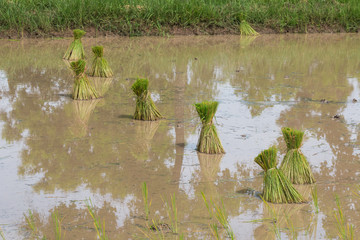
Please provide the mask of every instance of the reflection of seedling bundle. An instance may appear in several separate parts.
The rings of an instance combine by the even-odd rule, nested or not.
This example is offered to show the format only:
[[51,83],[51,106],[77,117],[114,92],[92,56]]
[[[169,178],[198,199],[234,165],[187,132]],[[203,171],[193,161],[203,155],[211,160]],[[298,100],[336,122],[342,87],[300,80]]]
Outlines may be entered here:
[[134,115],[134,119],[138,120],[153,121],[163,118],[162,116],[156,107],[152,99],[151,98],[149,90],[148,92],[148,87],[149,83],[148,79],[142,79],[138,78],[132,86],[132,89],[134,93],[135,93],[137,97],[136,102],[136,109]]
[[294,187],[281,170],[276,168],[277,160],[276,162],[277,150],[275,147],[272,147],[263,151],[255,158],[255,162],[262,167],[265,172],[264,174],[263,199],[266,201],[274,203],[299,203],[304,202],[304,199]]
[[108,63],[105,58],[104,60],[103,53],[103,47],[101,46],[94,46],[92,49],[92,50],[94,54],[94,58],[92,64],[92,70],[90,75],[96,77],[103,77],[107,78],[112,76],[114,74],[108,65]]
[[76,30],[73,30],[74,39],[72,43],[71,43],[63,57],[64,59],[72,61],[76,61],[80,59],[84,59],[85,57],[84,49],[80,38],[84,36],[86,32],[82,30],[78,29],[74,29]]
[[242,20],[240,23],[239,29],[240,27],[240,33],[241,35],[252,36],[258,35],[258,34],[250,25],[246,20]]
[[283,135],[287,146],[287,153],[285,156],[280,168],[284,173],[287,178],[289,178],[292,183],[297,184],[310,184],[315,182],[313,175],[308,162],[306,158],[299,149],[301,145],[303,138],[304,132],[303,132],[289,128],[282,128]]
[[217,110],[218,102],[214,101],[205,101],[201,103],[196,103],[195,106],[202,123],[202,127],[199,138],[197,146],[198,151],[203,153],[214,154],[225,153],[225,152],[218,136],[215,125],[213,123],[213,118]]
[[72,121],[72,126],[70,130],[74,136],[81,137],[85,136],[87,131],[88,126],[88,122],[91,115],[96,106],[101,100],[102,99],[96,99],[98,100],[88,101],[74,101],[72,102],[73,106],[74,116],[74,121]]
[[107,91],[108,91],[113,79],[111,78],[102,78],[94,77],[89,79],[90,80],[90,84],[93,85],[96,91],[99,95],[99,97],[103,97]]
[[202,153],[198,153],[198,157],[200,165],[201,173],[204,182],[205,181],[212,182],[216,180],[217,175],[219,171],[219,165],[223,156],[224,155],[219,154],[215,154],[211,155]]
[[76,62],[71,62],[71,67],[75,74],[75,78],[73,90],[73,99],[76,100],[85,100],[94,99],[98,98],[98,94],[94,87],[90,84],[88,79],[84,72],[86,63],[84,60],[79,60]]
[[131,153],[136,160],[138,160],[145,161],[149,159],[149,153],[151,146],[152,140],[161,122],[157,121],[152,121],[150,122],[140,122],[136,124],[135,129],[136,134],[133,139],[134,139],[134,143],[132,146]]

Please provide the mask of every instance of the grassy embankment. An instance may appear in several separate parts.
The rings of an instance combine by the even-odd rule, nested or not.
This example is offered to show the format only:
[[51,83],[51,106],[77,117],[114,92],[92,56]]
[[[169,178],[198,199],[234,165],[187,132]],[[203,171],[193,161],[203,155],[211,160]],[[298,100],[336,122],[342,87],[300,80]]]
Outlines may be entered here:
[[357,32],[360,27],[360,0],[354,0],[126,0],[122,1],[116,0],[0,0],[0,33],[2,37],[38,36],[71,35],[68,29],[82,28],[88,31],[92,30],[90,36],[99,33],[111,33],[128,36],[149,35],[180,34],[224,34],[228,33],[239,34],[238,26],[241,20],[246,19],[258,32],[274,32],[278,33],[289,32]]

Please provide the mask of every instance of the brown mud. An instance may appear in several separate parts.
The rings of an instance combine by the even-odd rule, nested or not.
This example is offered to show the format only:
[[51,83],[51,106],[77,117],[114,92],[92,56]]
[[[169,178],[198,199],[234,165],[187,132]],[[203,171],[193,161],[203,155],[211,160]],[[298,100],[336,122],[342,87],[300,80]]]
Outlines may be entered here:
[[[204,28],[200,27],[185,27],[173,26],[171,27],[163,27],[161,32],[155,29],[150,29],[136,35],[147,36],[181,36],[214,35],[239,35],[240,33],[237,28],[230,28],[210,27]],[[256,31],[261,34],[279,34],[304,33],[308,34],[329,33],[346,33],[345,29],[340,26],[309,26],[305,29],[300,28],[298,29],[277,29],[259,26],[253,26]],[[23,31],[19,32],[13,30],[5,31],[0,31],[0,39],[13,39],[36,38],[65,38],[74,36],[71,29],[68,29],[63,31],[56,31],[44,32],[42,33],[38,31],[34,32]],[[86,37],[94,38],[99,37],[112,37],[131,36],[128,34],[107,31],[99,30],[93,27],[85,27]]]

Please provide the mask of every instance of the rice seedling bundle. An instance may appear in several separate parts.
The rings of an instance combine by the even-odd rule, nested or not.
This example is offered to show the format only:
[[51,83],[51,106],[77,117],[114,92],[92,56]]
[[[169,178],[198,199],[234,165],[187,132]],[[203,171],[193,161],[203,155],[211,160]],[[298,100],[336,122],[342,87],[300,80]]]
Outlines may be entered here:
[[104,57],[103,56],[103,47],[101,46],[94,46],[92,49],[94,56],[92,64],[92,70],[90,74],[91,76],[98,77],[104,77],[106,78],[114,76],[112,71],[108,65],[108,63]]
[[254,30],[246,20],[242,20],[240,23],[239,30],[240,28],[240,33],[241,35],[250,36],[254,36],[260,34]]
[[136,107],[134,115],[134,119],[139,120],[150,121],[154,121],[160,119],[164,118],[163,117],[158,110],[155,105],[148,90],[148,87],[149,83],[148,79],[142,79],[138,78],[132,86],[131,88],[137,97],[136,102]]
[[202,153],[213,154],[218,154],[225,153],[224,149],[218,136],[216,128],[213,122],[213,118],[217,110],[218,102],[214,101],[204,101],[204,102],[194,104],[202,123],[202,126],[199,139],[197,145],[197,150]]
[[300,149],[302,143],[304,132],[296,130],[289,128],[282,128],[282,132],[287,146],[287,152],[281,164],[280,168],[284,173],[287,178],[289,178],[292,183],[297,184],[311,184],[316,182],[314,178],[308,162],[306,158],[302,153]]
[[264,181],[263,192],[262,196],[265,201],[273,203],[299,203],[304,202],[304,200],[300,193],[296,190],[288,178],[284,174],[281,170],[276,167],[277,162],[276,158],[277,154],[277,150],[276,147],[272,147],[263,151],[255,158],[255,162],[264,170]]
[[99,97],[99,95],[95,89],[90,83],[87,77],[84,72],[85,72],[86,61],[85,63],[85,61],[80,59],[81,60],[79,60],[75,62],[71,62],[71,67],[73,71],[75,74],[75,79],[73,88],[73,92],[72,96],[74,100],[86,100],[95,99]]
[[86,32],[82,30],[78,29],[74,29],[76,30],[73,30],[74,39],[72,43],[71,43],[63,57],[64,59],[72,61],[76,61],[80,59],[84,59],[85,57],[84,49],[82,44],[81,39],[85,34]]

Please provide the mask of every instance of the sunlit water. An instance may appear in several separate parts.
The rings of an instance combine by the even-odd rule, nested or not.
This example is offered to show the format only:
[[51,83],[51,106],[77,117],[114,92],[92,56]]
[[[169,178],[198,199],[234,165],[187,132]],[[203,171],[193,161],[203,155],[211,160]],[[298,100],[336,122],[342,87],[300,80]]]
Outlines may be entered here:
[[[39,232],[53,240],[54,224],[50,214],[57,212],[62,220],[62,229],[66,239],[95,239],[96,233],[84,200],[91,199],[98,217],[104,222],[109,239],[134,239],[145,236],[142,231],[147,232],[141,184],[147,182],[151,201],[150,218],[170,224],[163,201],[170,201],[170,194],[175,194],[178,212],[179,230],[188,239],[212,239],[209,224],[217,221],[210,218],[200,192],[217,203],[223,201],[229,221],[237,239],[276,239],[274,227],[269,208],[274,209],[281,238],[316,239],[334,239],[338,237],[334,212],[336,208],[335,195],[339,196],[346,221],[355,225],[355,236],[360,233],[360,198],[356,196],[360,182],[360,141],[359,137],[360,111],[360,35],[344,35],[322,35],[262,36],[255,38],[241,38],[237,36],[211,37],[137,38],[84,39],[89,66],[91,62],[91,45],[102,44],[105,49],[105,54],[115,74],[112,82],[99,82],[106,95],[99,101],[73,101],[70,96],[73,80],[71,72],[61,58],[72,39],[54,40],[0,41],[1,138],[0,151],[0,226],[7,239],[29,239],[32,233],[25,227],[24,215],[33,210]],[[313,186],[300,186],[299,189],[310,202],[305,204],[265,205],[255,192],[262,192],[262,173],[254,159],[260,151],[276,144],[280,148],[280,162],[286,150],[280,129],[285,126],[305,130],[305,138],[301,149],[309,161],[317,183],[320,212],[316,215],[310,192]],[[201,125],[193,104],[204,100],[216,100],[220,102],[216,117],[216,126],[226,154],[221,156],[198,154],[195,149]],[[130,87],[138,76],[149,78],[152,96],[161,113],[166,116],[165,120],[150,123],[131,120],[136,102]],[[179,236],[167,233],[168,239],[175,239]],[[337,114],[341,115],[339,119],[332,118]]]

